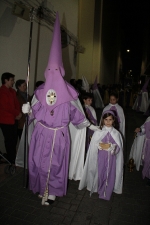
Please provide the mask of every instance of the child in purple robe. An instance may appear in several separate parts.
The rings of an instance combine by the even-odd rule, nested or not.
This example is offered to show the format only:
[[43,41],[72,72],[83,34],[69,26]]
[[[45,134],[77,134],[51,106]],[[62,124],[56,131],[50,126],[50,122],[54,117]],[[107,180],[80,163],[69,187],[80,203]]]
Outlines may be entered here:
[[122,137],[120,133],[114,128],[115,122],[115,116],[112,111],[108,110],[109,111],[104,112],[102,116],[101,125],[101,130],[96,131],[92,137],[86,160],[82,178],[81,178],[79,186],[79,191],[85,187],[92,193],[97,191],[100,199],[110,200],[113,191],[114,193],[120,194],[122,193],[123,171],[123,150]]
[[[92,105],[92,95],[91,93],[87,93],[87,92],[83,94],[82,97],[84,103],[83,107],[86,117],[91,123],[92,124],[96,126],[97,126],[97,118],[95,110],[91,105]],[[95,131],[93,131],[88,128],[87,127],[86,138],[86,142],[85,153],[87,153],[87,149],[88,150],[91,139],[94,132]]]
[[148,117],[144,124],[139,128],[137,128],[136,127],[135,132],[139,134],[138,135],[142,136],[140,135],[145,135],[145,140],[143,145],[142,154],[141,156],[140,154],[140,157],[142,161],[143,168],[142,173],[143,179],[146,178],[148,179],[147,185],[150,186],[150,117]]
[[122,108],[118,103],[118,94],[116,93],[111,93],[110,96],[110,102],[104,109],[102,115],[105,111],[109,110],[113,111],[115,113],[116,119],[116,129],[118,129],[120,131],[124,138],[125,138],[125,118],[124,113]]

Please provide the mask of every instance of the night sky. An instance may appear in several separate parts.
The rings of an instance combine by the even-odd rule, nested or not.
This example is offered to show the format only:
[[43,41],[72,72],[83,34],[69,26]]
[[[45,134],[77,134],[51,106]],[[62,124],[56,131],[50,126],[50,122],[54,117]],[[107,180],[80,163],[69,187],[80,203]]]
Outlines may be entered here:
[[[141,1],[133,0],[120,0],[119,3],[119,13],[120,21],[121,35],[121,39],[123,67],[123,71],[125,72],[130,69],[133,71],[133,76],[136,77],[140,75],[141,69],[142,56],[145,42],[147,46],[147,50],[150,39],[150,0],[145,1],[145,0]],[[130,53],[125,52],[128,49],[130,49]],[[146,37],[148,41],[146,43],[145,39]]]

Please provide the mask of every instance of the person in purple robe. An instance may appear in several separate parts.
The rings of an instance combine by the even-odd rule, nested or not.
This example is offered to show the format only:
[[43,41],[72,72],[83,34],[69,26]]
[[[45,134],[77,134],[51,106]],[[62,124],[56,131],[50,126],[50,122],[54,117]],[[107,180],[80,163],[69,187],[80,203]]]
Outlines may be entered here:
[[150,185],[150,117],[148,117],[143,125],[139,128],[137,128],[135,129],[135,133],[138,133],[141,137],[141,135],[145,135],[145,139],[142,151],[142,155],[140,156],[141,158],[143,167],[142,174],[143,179],[146,178],[148,179],[147,184],[149,187]]
[[56,197],[66,195],[68,176],[68,168],[70,153],[70,138],[68,126],[70,122],[79,129],[89,126],[92,129],[97,129],[97,127],[93,126],[86,118],[79,108],[77,103],[78,99],[78,94],[72,86],[63,79],[65,73],[62,61],[61,46],[61,38],[59,17],[57,12],[52,41],[48,63],[45,72],[45,82],[35,90],[32,105],[26,104],[23,105],[22,110],[25,113],[29,113],[29,124],[34,120],[36,123],[32,133],[29,148],[28,166],[29,170],[29,189],[33,191],[33,193],[39,193],[39,195],[42,199],[42,205],[48,205],[53,203]]
[[[82,93],[83,107],[86,117],[91,123],[92,124],[96,126],[97,126],[97,118],[95,109],[90,105],[92,105],[92,101],[93,97],[91,93],[85,92],[83,95]],[[90,130],[92,129],[87,128],[86,137],[85,155],[86,155],[88,150],[91,139],[94,132],[95,131]]]
[[103,112],[101,123],[101,129],[95,132],[91,140],[90,146],[88,152],[82,177],[79,186],[79,190],[81,190],[86,186],[90,193],[97,192],[100,198],[106,200],[110,200],[113,191],[114,192],[120,194],[122,193],[123,171],[123,143],[121,134],[114,128],[115,124],[115,117],[114,113],[110,110]]

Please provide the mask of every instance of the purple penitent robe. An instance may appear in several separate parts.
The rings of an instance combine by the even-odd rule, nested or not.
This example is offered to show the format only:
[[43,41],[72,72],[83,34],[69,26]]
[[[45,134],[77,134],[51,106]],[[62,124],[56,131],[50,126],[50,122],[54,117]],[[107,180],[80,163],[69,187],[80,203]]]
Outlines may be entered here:
[[76,107],[69,102],[62,104],[58,106],[51,112],[39,102],[32,107],[32,115],[37,121],[36,125],[32,134],[29,151],[29,187],[34,193],[39,192],[39,194],[43,196],[47,185],[49,195],[62,196],[66,194],[68,175],[69,154],[70,150],[70,138],[68,129],[68,125],[71,120],[73,125],[79,125],[84,121],[85,117]]
[[146,121],[143,127],[144,127],[145,131],[144,134],[145,132],[145,141],[143,151],[143,157],[144,155],[143,162],[143,171],[142,169],[143,180],[146,176],[149,180],[150,178],[150,121],[148,117],[148,121]]
[[109,151],[103,150],[99,150],[98,153],[98,190],[99,198],[107,200],[110,200],[110,198],[114,188],[116,176],[116,155],[119,151],[120,149],[118,145],[117,145],[115,141],[112,137],[110,133],[107,133],[107,134],[102,140],[103,143],[108,143],[116,144],[115,154],[111,154],[111,152]]

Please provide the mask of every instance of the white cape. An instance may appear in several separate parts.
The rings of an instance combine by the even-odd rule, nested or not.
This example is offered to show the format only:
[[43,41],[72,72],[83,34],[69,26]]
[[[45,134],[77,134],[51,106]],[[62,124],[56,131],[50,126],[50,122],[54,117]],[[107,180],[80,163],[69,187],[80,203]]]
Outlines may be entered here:
[[[79,184],[79,190],[81,190],[86,187],[87,187],[87,190],[91,191],[91,195],[93,192],[97,192],[98,184],[98,166],[97,161],[98,149],[98,145],[101,140],[107,135],[108,131],[107,129],[103,128],[103,130],[101,130],[95,131],[91,140],[90,146],[88,151],[86,160],[82,177]],[[122,192],[123,180],[123,146],[121,134],[115,129],[113,128],[112,132],[111,130],[111,135],[119,147],[120,149],[119,153],[116,156],[116,178],[115,182],[114,189],[113,191],[118,194],[121,194]]]
[[135,138],[133,143],[131,149],[129,157],[129,159],[133,158],[134,159],[135,167],[136,165],[136,170],[139,171],[141,163],[142,157],[142,152],[144,144],[145,136],[146,135],[141,135],[143,136],[138,136]]
[[140,109],[141,112],[146,112],[149,104],[148,96],[148,92],[142,92],[142,99]]
[[85,76],[82,76],[82,89],[86,91],[87,92],[89,92],[90,86]]
[[122,107],[118,104],[113,105],[109,103],[106,107],[105,107],[102,113],[103,115],[103,112],[107,111],[108,110],[113,106],[115,106],[117,110],[117,112],[121,122],[120,122],[119,126],[119,130],[125,139],[125,120],[124,113]]
[[[24,167],[24,152],[25,148],[24,150],[25,134],[25,124],[23,130],[22,134],[18,148],[17,154],[16,156],[15,165],[20,167]],[[33,120],[27,128],[28,130],[28,140],[26,148],[26,170],[28,167],[28,151],[31,137],[34,127],[36,123],[36,120],[34,120],[34,122]],[[32,106],[37,103],[38,100],[35,97],[35,95],[32,100],[31,106],[32,104]]]
[[[141,95],[142,100],[141,98],[141,104],[139,108],[139,111],[142,112],[146,112],[149,106],[149,104],[148,93],[146,92],[142,92],[142,97]],[[139,96],[139,94],[136,99],[132,108],[133,110],[137,110],[138,106]]]
[[[84,163],[85,149],[86,131],[86,127],[81,128],[83,129],[78,129],[71,123],[70,122],[69,126],[71,141],[71,147],[69,171],[69,178],[70,180],[74,179],[75,180],[80,180],[83,172]],[[76,102],[76,106],[84,115],[84,112],[81,104],[79,100],[77,100]]]
[[137,136],[134,141],[130,152],[129,159],[132,158],[133,158],[136,166],[137,171],[139,171],[140,165],[142,165],[142,154],[143,150],[146,137],[145,132],[145,123],[150,122],[150,117],[148,117],[145,122],[141,127],[141,132],[137,134]]

